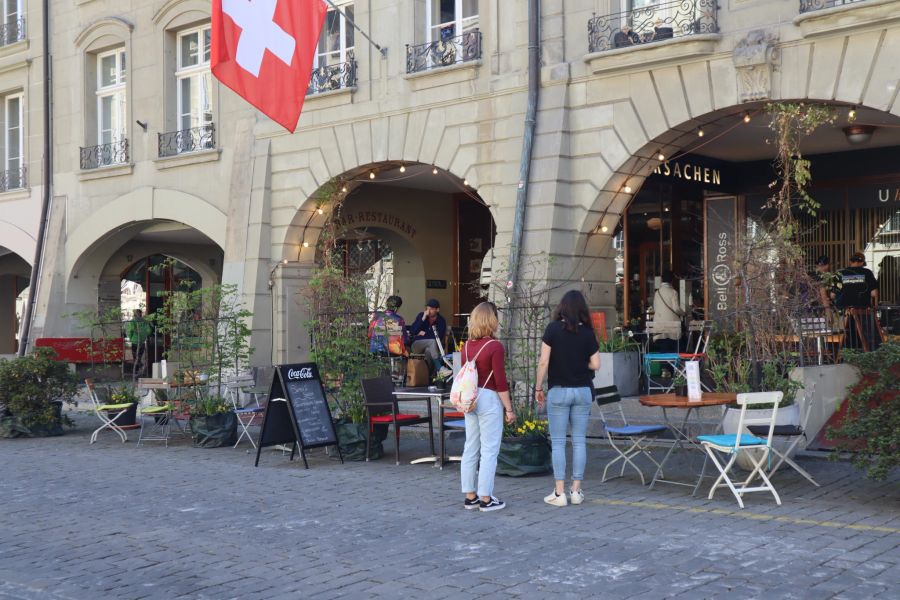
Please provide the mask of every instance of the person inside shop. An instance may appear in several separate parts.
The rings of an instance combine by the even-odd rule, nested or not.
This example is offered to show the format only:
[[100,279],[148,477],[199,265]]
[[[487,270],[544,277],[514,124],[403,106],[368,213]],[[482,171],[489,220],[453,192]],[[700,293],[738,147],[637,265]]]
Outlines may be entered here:
[[614,48],[618,48],[625,47],[641,43],[640,35],[633,31],[629,25],[624,25],[621,30],[615,33],[613,40]]
[[681,335],[681,321],[685,313],[680,306],[678,294],[674,287],[674,274],[669,268],[662,273],[660,286],[653,295],[653,323],[666,328],[664,332],[653,334],[653,351],[666,353],[677,352]]
[[407,356],[409,343],[405,320],[397,311],[402,305],[402,298],[394,295],[387,298],[384,311],[376,311],[373,316],[368,329],[369,348],[371,352],[391,356]]
[[440,352],[436,339],[444,341],[446,332],[446,321],[440,314],[440,302],[433,298],[427,301],[424,311],[418,314],[409,329],[409,334],[412,341],[411,350],[413,354],[423,354],[427,357],[430,369],[433,374],[439,366],[441,358]]
[[881,335],[875,319],[875,311],[878,301],[878,283],[872,271],[866,268],[866,259],[864,253],[856,252],[850,256],[849,266],[839,271],[836,283],[835,305],[844,312],[845,347],[860,348],[871,351],[877,348],[881,342]]
[[143,362],[146,350],[146,342],[151,333],[151,325],[145,320],[141,309],[134,309],[132,321],[126,322],[125,329],[125,333],[129,340],[131,347],[133,366],[137,375],[146,375],[146,366]]

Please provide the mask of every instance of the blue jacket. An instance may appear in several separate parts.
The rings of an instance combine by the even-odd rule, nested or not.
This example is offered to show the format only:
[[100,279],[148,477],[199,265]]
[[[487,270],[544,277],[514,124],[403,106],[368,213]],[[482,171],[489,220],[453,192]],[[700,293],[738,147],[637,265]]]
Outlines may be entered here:
[[[419,340],[435,338],[433,330],[424,317],[424,312],[420,312],[416,317],[413,323],[410,327],[410,338],[412,342]],[[446,333],[446,320],[438,313],[434,326],[436,327],[439,338],[443,341]],[[420,336],[418,335],[420,331],[424,331],[426,335]]]

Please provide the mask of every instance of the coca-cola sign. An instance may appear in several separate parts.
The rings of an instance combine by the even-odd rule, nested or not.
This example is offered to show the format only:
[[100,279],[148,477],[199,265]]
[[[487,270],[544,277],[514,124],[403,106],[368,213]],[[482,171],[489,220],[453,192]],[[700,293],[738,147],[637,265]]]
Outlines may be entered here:
[[297,369],[288,369],[288,380],[294,380],[313,379],[313,375],[312,368],[308,367]]

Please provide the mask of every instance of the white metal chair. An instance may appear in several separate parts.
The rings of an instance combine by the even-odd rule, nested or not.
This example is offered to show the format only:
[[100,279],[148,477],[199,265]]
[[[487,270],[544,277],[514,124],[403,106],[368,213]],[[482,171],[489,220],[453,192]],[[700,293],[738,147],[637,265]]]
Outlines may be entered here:
[[[707,499],[712,499],[715,492],[719,487],[728,487],[736,498],[740,507],[744,508],[742,497],[744,493],[767,491],[772,493],[778,505],[782,502],[766,473],[766,464],[772,450],[772,439],[778,407],[783,397],[783,393],[779,391],[737,394],[737,402],[741,410],[736,434],[701,435],[697,438],[720,473],[710,490]],[[741,452],[745,452],[754,468],[745,480],[738,482],[733,481],[728,475]],[[773,409],[767,418],[748,419],[746,415],[748,405],[773,404]],[[749,434],[742,433],[745,425],[764,425],[767,432],[766,439]],[[716,452],[728,455],[728,460],[723,466]],[[762,479],[762,485],[749,487],[757,476]]]
[[249,428],[254,425],[257,417],[262,415],[264,411],[258,400],[257,393],[253,392],[248,393],[251,397],[253,404],[245,407],[240,401],[241,391],[253,388],[255,382],[252,377],[244,377],[229,381],[226,385],[227,391],[227,395],[231,402],[241,428],[240,434],[234,446],[237,447],[245,436],[255,449],[256,445],[250,433]]
[[[688,326],[688,340],[686,344],[686,348],[687,352],[679,354],[680,362],[673,364],[675,378],[682,377],[686,379],[686,363],[693,361],[701,362],[706,359],[706,354],[709,341],[714,324],[712,321],[691,321]],[[701,379],[701,386],[704,391],[709,392],[713,392]]]
[[[132,407],[132,403],[115,404],[103,403],[98,396],[98,390],[94,384],[93,379],[89,378],[84,380],[88,390],[93,410],[102,423],[92,434],[90,440],[90,444],[95,443],[100,432],[105,429],[109,429],[117,434],[123,443],[127,441],[127,432],[114,422]],[[109,415],[114,412],[113,416]]]
[[[638,471],[643,486],[646,481],[641,470],[631,459],[637,456],[644,455],[660,470],[660,465],[649,452],[647,439],[659,435],[667,430],[667,426],[659,424],[637,425],[629,425],[621,405],[621,398],[615,385],[607,387],[599,388],[594,391],[594,397],[599,409],[599,415],[603,423],[605,432],[611,447],[618,455],[605,466],[602,477],[601,483],[606,481],[608,469],[616,463],[622,461],[620,473],[617,477],[624,476],[626,464]],[[622,425],[611,425],[602,407],[616,404]],[[625,442],[630,445],[623,450],[618,447],[617,442]]]
[[[771,450],[779,459],[768,471],[768,475],[771,479],[782,464],[786,463],[817,487],[821,487],[807,471],[798,465],[790,456],[801,440],[808,441],[806,430],[815,400],[815,383],[810,385],[810,392],[805,400],[805,407],[799,425],[775,425],[773,432],[774,437],[794,438],[790,444],[784,452],[773,446]],[[751,433],[758,436],[765,435],[765,426],[751,425],[747,428]]]
[[[140,430],[137,444],[138,448],[142,442],[149,441],[164,441],[167,448],[171,430],[171,424],[174,419],[172,405],[168,404],[144,407],[140,409]],[[151,425],[147,428],[146,417],[152,417]]]

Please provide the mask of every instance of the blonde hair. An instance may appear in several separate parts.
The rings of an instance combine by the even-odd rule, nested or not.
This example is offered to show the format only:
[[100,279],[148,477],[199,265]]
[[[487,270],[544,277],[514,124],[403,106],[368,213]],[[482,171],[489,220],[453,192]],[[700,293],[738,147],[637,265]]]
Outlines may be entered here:
[[474,308],[469,318],[468,325],[468,332],[469,338],[474,340],[492,336],[498,330],[498,319],[494,308],[489,302],[482,302]]

